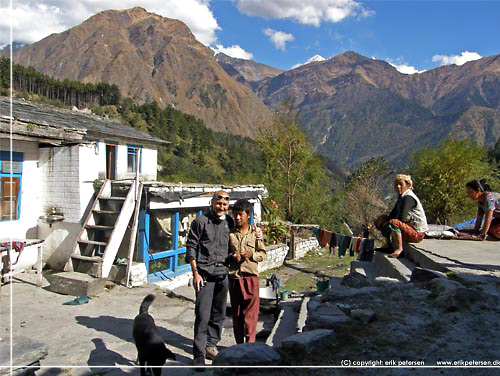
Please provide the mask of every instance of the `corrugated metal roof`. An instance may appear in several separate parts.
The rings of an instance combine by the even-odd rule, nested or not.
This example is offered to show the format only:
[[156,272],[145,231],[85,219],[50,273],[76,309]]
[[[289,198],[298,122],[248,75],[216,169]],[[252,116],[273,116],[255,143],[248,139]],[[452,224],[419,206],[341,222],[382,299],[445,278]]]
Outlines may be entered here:
[[[62,129],[74,129],[86,131],[87,137],[96,139],[103,138],[114,140],[126,139],[130,141],[135,141],[140,144],[145,143],[162,144],[168,142],[126,126],[116,120],[103,118],[96,115],[90,114],[37,104],[23,100],[13,100],[12,115],[16,120],[42,125],[49,125],[53,127],[59,127]],[[10,97],[0,97],[0,117],[7,118],[10,116]]]

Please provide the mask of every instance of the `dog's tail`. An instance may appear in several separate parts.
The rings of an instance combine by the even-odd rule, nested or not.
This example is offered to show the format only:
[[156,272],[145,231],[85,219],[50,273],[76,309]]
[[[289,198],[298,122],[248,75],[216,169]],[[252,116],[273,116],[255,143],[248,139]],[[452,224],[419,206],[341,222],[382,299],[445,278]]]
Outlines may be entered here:
[[146,312],[148,312],[149,307],[151,304],[155,299],[155,295],[153,294],[149,294],[144,298],[139,310],[139,314]]

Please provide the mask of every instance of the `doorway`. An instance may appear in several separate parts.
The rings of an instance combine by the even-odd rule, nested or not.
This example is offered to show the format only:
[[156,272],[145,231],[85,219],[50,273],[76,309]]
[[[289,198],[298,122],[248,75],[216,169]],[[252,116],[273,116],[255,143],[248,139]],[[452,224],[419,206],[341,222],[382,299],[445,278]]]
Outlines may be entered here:
[[116,178],[116,145],[112,144],[106,144],[106,179],[115,180]]

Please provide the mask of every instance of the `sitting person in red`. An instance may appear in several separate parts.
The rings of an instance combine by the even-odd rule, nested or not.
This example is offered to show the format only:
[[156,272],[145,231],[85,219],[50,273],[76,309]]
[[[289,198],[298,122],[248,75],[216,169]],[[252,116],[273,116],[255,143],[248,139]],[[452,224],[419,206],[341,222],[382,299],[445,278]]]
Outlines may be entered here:
[[[495,192],[491,192],[490,187],[486,184],[484,180],[479,181],[476,180],[466,183],[466,195],[472,200],[478,202],[478,210],[475,225],[474,233],[479,233],[479,235],[482,240],[486,239],[488,235],[495,239],[500,239],[500,193]],[[480,229],[484,216],[486,216],[481,231]]]
[[236,344],[246,343],[254,343],[256,338],[256,332],[259,310],[259,292],[258,263],[263,261],[266,254],[266,250],[262,241],[256,232],[255,228],[251,226],[249,222],[252,214],[253,205],[245,199],[236,201],[232,208],[233,217],[235,222],[236,229],[230,233],[229,249],[230,256],[229,273],[230,280],[229,289],[233,322],[233,328]]
[[393,247],[393,251],[389,256],[397,258],[403,253],[403,241],[407,242],[418,243],[422,241],[428,228],[426,216],[421,202],[412,190],[413,186],[411,176],[402,174],[397,174],[393,185],[398,196],[396,203],[389,216],[385,215],[379,216],[375,221],[375,225],[390,242]]

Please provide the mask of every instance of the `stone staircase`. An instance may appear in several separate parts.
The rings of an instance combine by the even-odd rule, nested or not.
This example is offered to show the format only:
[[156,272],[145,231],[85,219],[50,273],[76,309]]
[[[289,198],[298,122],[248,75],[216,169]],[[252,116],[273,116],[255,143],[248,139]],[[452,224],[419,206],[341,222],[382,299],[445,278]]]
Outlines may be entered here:
[[420,251],[418,247],[413,244],[405,244],[404,251],[405,257],[396,259],[389,256],[383,253],[375,252],[372,262],[360,261],[355,261],[351,263],[351,272],[357,272],[364,275],[371,280],[382,277],[386,277],[398,280],[402,282],[409,282],[413,271],[417,267],[428,269],[440,272],[446,272],[447,270],[443,265],[441,260],[439,260],[428,253]]

